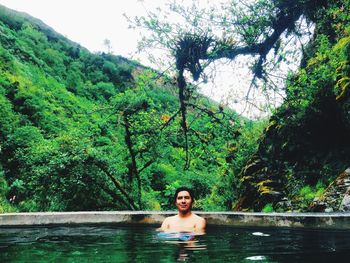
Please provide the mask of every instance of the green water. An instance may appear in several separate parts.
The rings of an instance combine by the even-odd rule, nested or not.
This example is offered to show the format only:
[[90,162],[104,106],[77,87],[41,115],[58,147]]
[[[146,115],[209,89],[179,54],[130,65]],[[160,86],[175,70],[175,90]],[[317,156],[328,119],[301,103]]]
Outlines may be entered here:
[[350,256],[350,230],[337,231],[264,228],[209,227],[206,235],[197,237],[193,242],[185,242],[169,241],[159,238],[154,227],[87,226],[65,227],[60,227],[20,228],[0,228],[0,262],[153,262],[176,262],[180,261],[195,262],[331,262],[342,262]]

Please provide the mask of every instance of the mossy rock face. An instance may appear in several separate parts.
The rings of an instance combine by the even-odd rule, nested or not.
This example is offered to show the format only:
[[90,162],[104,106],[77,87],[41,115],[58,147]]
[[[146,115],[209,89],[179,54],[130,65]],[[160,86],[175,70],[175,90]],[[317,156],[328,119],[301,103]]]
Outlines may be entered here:
[[266,204],[271,203],[275,203],[279,201],[283,196],[281,183],[279,179],[280,177],[273,170],[269,169],[266,162],[261,159],[258,155],[254,155],[250,161],[246,166],[241,175],[242,183],[245,187],[245,192],[233,210],[243,211],[248,210],[261,211]]
[[338,176],[327,188],[325,192],[321,197],[317,198],[311,203],[309,207],[309,211],[316,212],[334,212],[348,210],[350,209],[350,207],[347,201],[345,203],[344,199],[348,199],[350,192],[350,168],[348,168]]
[[[315,94],[317,97],[302,117],[295,117],[296,120],[290,121],[298,111],[287,108],[284,112],[283,107],[279,113],[271,118],[272,125],[268,127],[264,136],[260,142],[258,151],[245,166],[240,175],[242,183],[245,189],[235,210],[249,210],[260,211],[265,205],[270,203],[275,206],[285,200],[294,200],[293,193],[297,192],[300,187],[307,184],[314,186],[320,180],[328,181],[328,176],[334,177],[335,174],[339,173],[339,169],[344,169],[350,160],[350,133],[346,125],[347,121],[340,115],[343,110],[336,101],[334,94],[325,91]],[[300,208],[296,203],[288,206],[288,210],[305,211],[305,207]]]
[[[350,164],[350,42],[349,34],[350,29],[350,21],[347,21],[348,33],[338,31],[336,36],[331,38],[318,28],[314,41],[310,46],[313,50],[305,60],[305,65],[290,81],[287,88],[287,97],[284,103],[271,118],[257,151],[240,174],[244,190],[237,209],[260,210],[268,203],[273,204],[275,209],[282,202],[285,208],[301,211],[307,211],[308,200],[299,200],[298,192],[303,186],[308,185],[315,187],[317,183],[321,182],[326,185],[335,180],[338,174],[345,170]],[[331,205],[327,204],[323,209],[321,202],[310,210],[321,211],[330,206],[337,212],[343,200],[343,196],[334,196]],[[341,193],[345,195],[346,189]]]
[[[338,101],[340,110],[339,113],[339,117],[344,126],[344,131],[350,132],[350,87],[349,88],[348,92],[348,94]],[[347,133],[344,137],[342,141],[342,143],[347,144],[349,143],[350,137],[350,136],[347,135],[350,133]],[[349,81],[349,86],[350,86],[350,80]]]
[[[334,89],[336,96],[336,100],[339,104],[340,108],[342,109],[341,113],[341,117],[349,130],[350,126],[350,36],[346,36],[341,38],[334,47],[333,50],[339,59],[337,70],[337,78],[336,83]],[[348,29],[350,32],[350,27]],[[349,35],[349,31],[347,34]]]

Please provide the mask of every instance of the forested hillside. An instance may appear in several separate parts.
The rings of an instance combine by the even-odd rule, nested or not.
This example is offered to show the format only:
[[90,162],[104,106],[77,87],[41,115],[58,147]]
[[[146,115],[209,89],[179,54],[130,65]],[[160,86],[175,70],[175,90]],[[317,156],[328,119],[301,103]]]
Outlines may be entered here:
[[193,91],[189,106],[187,118],[188,135],[187,139],[188,151],[186,151],[179,113],[179,104],[172,78],[160,75],[156,72],[124,58],[105,53],[95,54],[61,36],[40,21],[25,14],[14,12],[0,5],[0,203],[0,212],[27,211],[123,210],[127,209],[166,210],[172,208],[172,197],[174,189],[182,184],[193,187],[197,196],[196,209],[217,210],[230,210],[237,197],[233,192],[237,186],[235,176],[256,149],[255,141],[263,127],[263,123],[254,123],[238,118],[232,111],[214,103]]
[[349,196],[350,156],[350,63],[350,1],[299,1],[298,5],[304,16],[316,25],[313,39],[304,51],[304,57],[298,73],[290,77],[286,86],[286,92],[287,96],[284,103],[271,118],[260,143],[259,149],[243,170],[241,176],[245,190],[235,208],[239,210],[244,209],[259,211],[263,209],[271,211],[324,211],[328,212],[349,210]]
[[[187,9],[174,3],[170,10],[187,18],[188,26],[168,24],[161,16],[161,11],[136,19],[135,25],[151,30],[150,38],[145,44],[156,44],[169,51],[173,58],[175,75],[168,76],[124,58],[105,53],[95,54],[61,36],[40,21],[23,14],[0,7],[0,211],[53,211],[145,209],[150,210],[166,210],[172,208],[172,195],[176,187],[186,185],[193,188],[197,197],[195,209],[210,210],[281,211],[346,211],[350,209],[350,91],[350,1],[276,0],[250,2],[243,6],[232,0],[230,9],[211,10],[207,13],[200,9]],[[284,92],[284,103],[274,111],[269,121],[250,121],[198,94],[188,75],[196,81],[205,77],[204,68],[214,61],[224,59],[234,60],[238,55],[251,55],[254,59],[251,67],[254,78],[266,81],[271,71],[270,62],[278,64],[291,52],[283,50],[284,41],[289,34],[297,38],[306,33],[301,20],[314,29],[311,40],[301,51],[303,57],[298,70],[289,76],[284,84],[274,88]],[[213,28],[223,28],[225,34],[215,36]]]
[[[202,3],[194,1],[187,5],[173,1],[165,8],[130,21],[137,28],[146,28],[149,35],[145,35],[146,40],[141,42],[148,49],[163,48],[173,55],[179,81],[179,93],[186,89],[186,85],[180,85],[185,71],[191,74],[194,81],[205,79],[207,67],[217,61],[234,61],[243,56],[253,75],[252,84],[247,90],[247,100],[252,87],[257,87],[266,92],[276,92],[284,95],[284,103],[275,110],[260,140],[258,149],[246,164],[241,173],[233,175],[240,190],[239,198],[235,199],[234,210],[275,211],[343,211],[350,210],[350,190],[349,185],[350,167],[350,95],[349,91],[350,81],[349,61],[350,47],[350,1],[296,0],[262,0],[250,1],[230,0],[207,8]],[[285,78],[281,73],[282,68],[297,59],[298,48],[302,58],[298,69]],[[181,23],[167,18],[172,15],[182,18]],[[276,78],[285,79],[283,83],[275,83]],[[309,39],[304,44],[302,39]]]

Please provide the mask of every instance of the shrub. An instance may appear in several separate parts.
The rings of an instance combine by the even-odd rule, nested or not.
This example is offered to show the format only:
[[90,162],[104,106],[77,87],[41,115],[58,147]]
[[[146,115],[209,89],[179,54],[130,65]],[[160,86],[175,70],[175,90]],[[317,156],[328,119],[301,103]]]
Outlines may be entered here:
[[274,212],[273,205],[271,203],[267,203],[269,204],[266,204],[262,210],[262,212],[267,213],[268,213]]

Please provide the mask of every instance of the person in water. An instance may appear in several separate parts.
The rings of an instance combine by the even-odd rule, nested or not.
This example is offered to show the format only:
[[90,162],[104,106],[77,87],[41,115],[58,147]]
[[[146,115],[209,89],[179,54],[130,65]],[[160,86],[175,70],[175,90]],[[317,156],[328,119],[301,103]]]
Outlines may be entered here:
[[191,211],[194,200],[194,196],[192,190],[186,187],[181,187],[176,190],[174,197],[174,201],[176,206],[178,210],[178,214],[174,216],[167,217],[163,222],[160,229],[165,232],[189,232],[198,234],[202,234],[205,232],[206,224],[206,220],[203,218],[195,214]]

